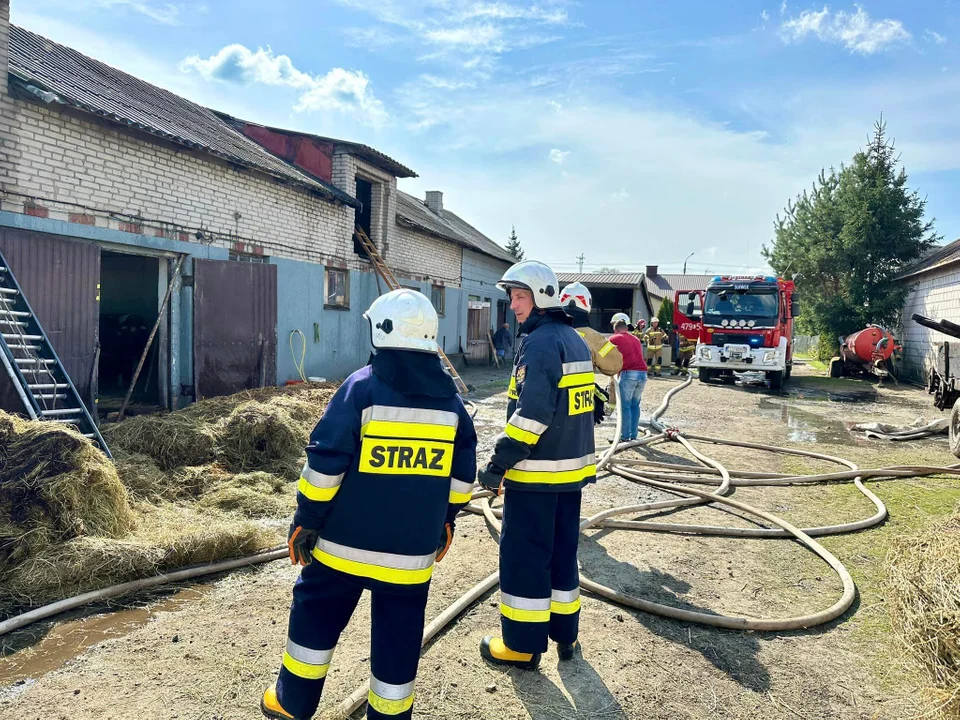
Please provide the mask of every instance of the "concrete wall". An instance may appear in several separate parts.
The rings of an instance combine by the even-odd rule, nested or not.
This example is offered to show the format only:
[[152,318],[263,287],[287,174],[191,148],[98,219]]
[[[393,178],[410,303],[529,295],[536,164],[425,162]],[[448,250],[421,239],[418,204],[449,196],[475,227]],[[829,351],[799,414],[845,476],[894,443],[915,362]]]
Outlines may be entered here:
[[945,340],[960,345],[960,340],[955,340],[941,333],[924,327],[910,319],[914,312],[937,320],[944,319],[960,324],[960,269],[956,264],[949,267],[927,273],[909,280],[911,289],[904,306],[902,327],[899,338],[904,347],[901,374],[905,379],[921,382],[925,381],[930,368],[936,366],[937,350]]

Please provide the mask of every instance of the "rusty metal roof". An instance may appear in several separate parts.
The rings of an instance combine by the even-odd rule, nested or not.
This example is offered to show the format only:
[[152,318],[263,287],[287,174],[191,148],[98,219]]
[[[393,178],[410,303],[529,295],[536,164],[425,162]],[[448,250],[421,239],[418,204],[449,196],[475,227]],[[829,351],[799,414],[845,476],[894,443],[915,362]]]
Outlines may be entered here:
[[212,111],[175,94],[153,85],[27,30],[11,25],[9,71],[21,93],[27,93],[31,99],[47,103],[55,103],[93,114],[125,127],[132,128],[189,148],[200,150],[241,166],[261,171],[281,180],[298,184],[315,192],[327,199],[353,203],[349,195],[329,184],[305,174],[273,155],[232,127]]
[[929,253],[919,260],[905,268],[897,278],[902,279],[922,274],[960,261],[960,238],[946,245],[933,248]]
[[644,273],[557,273],[558,280],[563,286],[577,281],[587,286],[604,287],[639,287],[645,278]]
[[423,201],[402,191],[398,191],[397,214],[397,221],[403,225],[428,232],[439,237],[455,242],[463,246],[511,264],[517,261],[506,250],[448,209],[444,208],[441,217],[428,208]]

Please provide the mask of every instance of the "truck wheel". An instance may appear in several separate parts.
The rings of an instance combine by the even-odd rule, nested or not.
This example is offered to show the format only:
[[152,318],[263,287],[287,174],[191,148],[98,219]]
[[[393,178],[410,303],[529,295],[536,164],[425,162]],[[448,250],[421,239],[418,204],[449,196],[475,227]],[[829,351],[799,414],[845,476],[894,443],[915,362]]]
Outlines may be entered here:
[[956,457],[960,458],[960,399],[953,404],[951,412],[949,427],[949,446],[950,450]]
[[784,376],[784,371],[771,371],[766,373],[769,381],[771,390],[780,390],[782,387]]
[[832,378],[840,378],[843,373],[843,362],[841,358],[835,357],[831,359],[829,367],[829,376]]
[[793,365],[789,363],[786,367],[784,375],[784,380],[789,380],[792,374],[792,369]]
[[705,383],[709,382],[712,378],[713,374],[711,369],[707,368],[701,368],[698,370],[699,378],[700,382]]

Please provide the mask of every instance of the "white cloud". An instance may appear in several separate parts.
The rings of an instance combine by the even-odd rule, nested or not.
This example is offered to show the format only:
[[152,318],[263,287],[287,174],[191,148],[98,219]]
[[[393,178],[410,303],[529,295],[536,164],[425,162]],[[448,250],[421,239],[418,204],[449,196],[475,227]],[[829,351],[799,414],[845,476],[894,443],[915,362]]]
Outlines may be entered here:
[[614,201],[624,201],[630,198],[630,194],[625,188],[621,188],[621,189],[615,192],[610,195],[610,199]]
[[570,151],[562,151],[558,149],[551,149],[549,153],[549,159],[553,162],[557,163],[558,165],[562,164],[570,153]]
[[488,49],[494,52],[501,53],[506,49],[502,31],[495,26],[489,25],[467,26],[452,28],[444,28],[425,31],[422,36],[429,42],[440,45],[446,45],[471,49]]
[[932,30],[927,29],[925,32],[925,36],[928,41],[931,41],[939,45],[945,44],[947,42],[947,38],[939,33]]
[[764,9],[761,14],[761,19],[763,24],[766,25],[766,24],[770,17],[766,10]]
[[711,258],[715,257],[718,251],[718,246],[711,246],[700,250],[698,254]]
[[299,90],[301,94],[294,108],[298,112],[306,111],[333,110],[351,115],[363,123],[379,127],[386,121],[387,115],[381,102],[374,96],[369,79],[363,72],[335,67],[324,75],[311,75],[297,69],[287,55],[275,55],[270,48],[253,51],[240,44],[231,44],[206,59],[193,55],[181,61],[180,67],[183,72],[195,71],[207,80],[215,80],[246,85],[255,84],[290,87]]
[[781,24],[781,36],[785,42],[796,42],[812,35],[823,41],[840,44],[852,52],[871,54],[885,49],[893,45],[910,40],[912,36],[904,27],[901,21],[892,19],[872,20],[862,6],[856,6],[856,13],[850,13],[843,11],[832,13],[827,5],[821,11],[805,10],[796,17],[787,20]]
[[475,82],[456,80],[449,78],[440,77],[428,74],[424,74],[420,75],[421,82],[428,87],[444,90],[454,90],[474,88],[476,86]]
[[779,12],[780,16],[782,16],[786,13],[787,9],[787,4],[786,0],[782,0]]

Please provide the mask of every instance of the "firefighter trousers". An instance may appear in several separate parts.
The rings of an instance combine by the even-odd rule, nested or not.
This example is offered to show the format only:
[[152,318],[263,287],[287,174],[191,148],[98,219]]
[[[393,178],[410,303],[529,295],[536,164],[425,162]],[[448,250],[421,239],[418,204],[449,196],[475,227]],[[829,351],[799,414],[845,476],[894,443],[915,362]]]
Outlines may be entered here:
[[[358,604],[363,588],[349,576],[315,561],[303,569],[294,587],[289,623],[287,644],[277,684],[278,701],[286,711],[304,720],[312,717],[318,707],[327,673],[337,641]],[[419,661],[427,595],[427,586],[422,593],[403,594],[377,590],[371,591],[371,671],[367,718],[389,718],[393,720],[405,720],[412,717],[414,683]]]
[[509,649],[523,653],[541,653],[547,650],[548,637],[559,643],[572,644],[578,637],[580,599],[577,554],[579,535],[581,492],[532,492],[507,488],[505,493],[500,552],[501,623],[504,643]]

